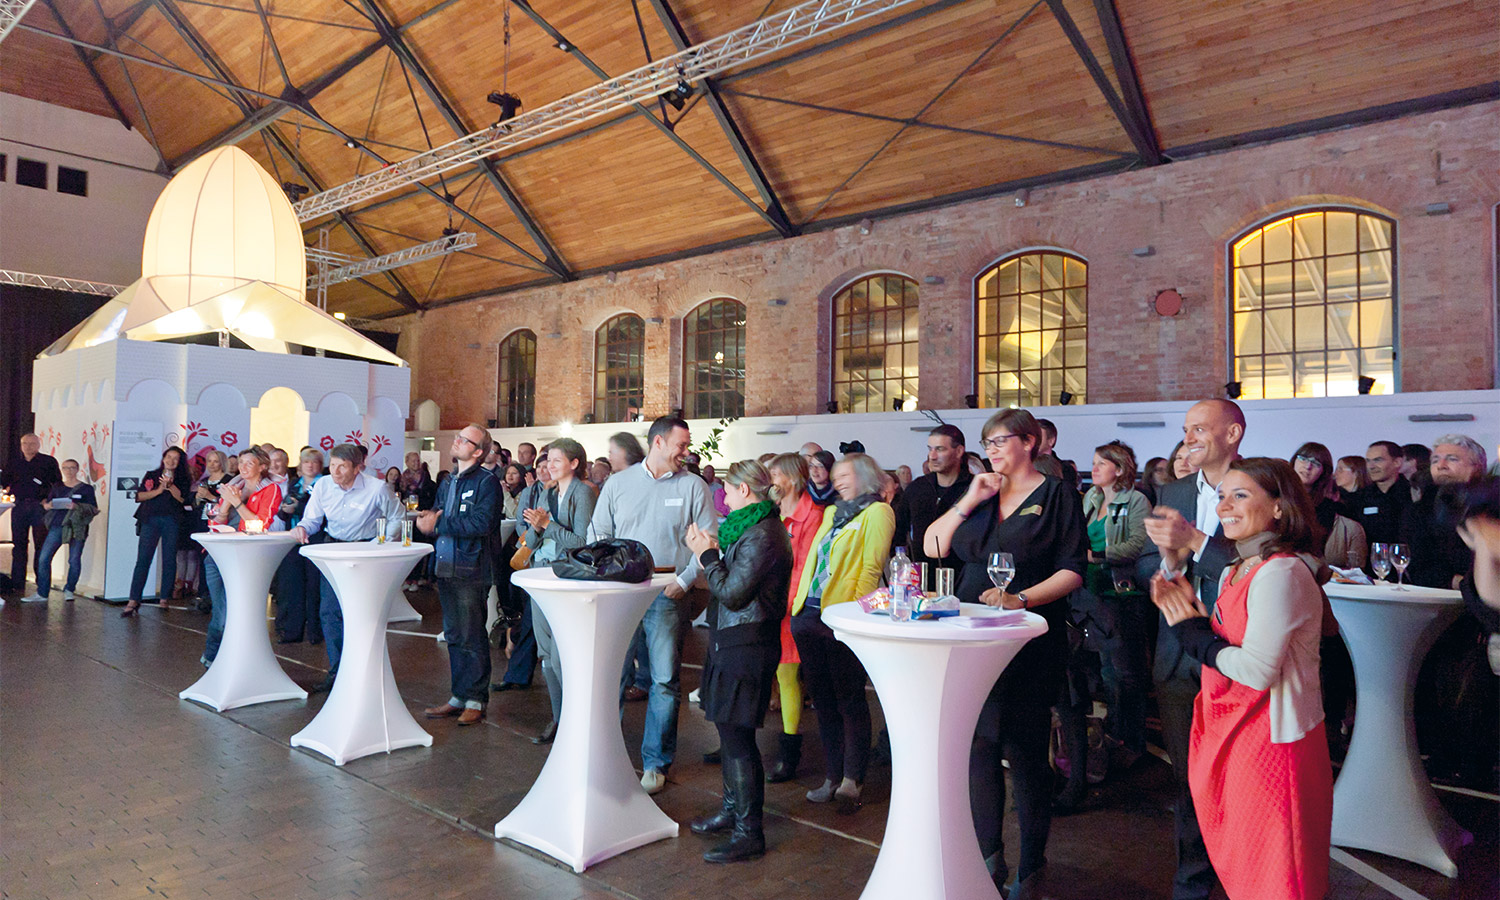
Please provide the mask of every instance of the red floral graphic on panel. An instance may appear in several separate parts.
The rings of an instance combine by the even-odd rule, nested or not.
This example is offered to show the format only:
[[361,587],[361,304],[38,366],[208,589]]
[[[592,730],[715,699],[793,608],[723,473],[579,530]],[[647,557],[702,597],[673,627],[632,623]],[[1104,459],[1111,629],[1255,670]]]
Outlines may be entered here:
[[239,439],[237,434],[232,431],[225,431],[220,437],[221,445],[227,448],[232,448],[237,444]]
[[325,451],[329,451],[335,446],[335,442],[331,435],[324,435],[319,442],[321,448]]
[[391,441],[384,436],[377,435],[373,437],[371,449],[372,453],[380,452],[391,445]]
[[345,438],[345,443],[358,444],[362,444],[363,440],[363,435],[362,430],[357,429],[350,432]]

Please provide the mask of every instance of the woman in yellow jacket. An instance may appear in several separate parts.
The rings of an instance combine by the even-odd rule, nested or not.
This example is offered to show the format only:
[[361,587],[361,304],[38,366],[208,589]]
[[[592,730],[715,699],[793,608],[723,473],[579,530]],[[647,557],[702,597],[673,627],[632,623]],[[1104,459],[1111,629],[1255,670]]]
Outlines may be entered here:
[[818,804],[837,800],[841,814],[858,810],[871,742],[871,719],[865,691],[866,673],[856,656],[821,620],[822,609],[861,597],[877,588],[888,557],[896,522],[892,507],[879,499],[884,473],[870,456],[853,452],[836,463],[831,474],[838,500],[825,510],[822,524],[813,540],[814,553],[803,568],[793,607],[791,630],[797,646],[804,683],[816,707],[827,775],[821,787],[807,793],[807,799]]

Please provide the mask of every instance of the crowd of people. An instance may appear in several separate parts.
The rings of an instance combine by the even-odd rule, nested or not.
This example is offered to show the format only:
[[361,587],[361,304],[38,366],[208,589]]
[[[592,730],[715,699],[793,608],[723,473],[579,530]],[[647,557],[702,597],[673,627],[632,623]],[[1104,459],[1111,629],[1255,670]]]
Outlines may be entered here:
[[[755,858],[767,849],[761,824],[764,785],[799,777],[804,689],[816,711],[824,772],[805,798],[856,814],[877,741],[861,662],[821,620],[823,610],[875,591],[898,548],[930,570],[952,569],[959,600],[1042,615],[1049,629],[1018,652],[985,701],[971,746],[970,781],[974,825],[990,874],[1010,899],[1041,896],[1052,817],[1087,805],[1090,783],[1144,758],[1153,706],[1176,785],[1174,898],[1208,897],[1219,883],[1231,898],[1322,896],[1327,889],[1332,773],[1354,715],[1350,662],[1320,584],[1372,571],[1371,544],[1408,544],[1411,583],[1463,590],[1474,612],[1428,660],[1435,680],[1497,625],[1482,597],[1500,582],[1484,447],[1462,434],[1441,435],[1428,447],[1381,441],[1336,461],[1326,444],[1306,441],[1284,459],[1240,457],[1246,418],[1232,400],[1204,400],[1187,411],[1178,447],[1139,466],[1133,448],[1117,440],[1098,446],[1086,470],[1056,456],[1057,427],[1024,410],[1002,409],[983,423],[976,454],[958,426],[932,428],[919,476],[907,464],[885,469],[853,441],[834,454],[815,444],[717,468],[699,463],[687,421],[667,415],[652,423],[643,446],[627,431],[612,436],[607,455],[592,459],[575,439],[519,445],[513,458],[477,423],[459,430],[436,480],[414,452],[402,468],[366,475],[364,447],[302,448],[295,472],[278,447],[250,447],[231,460],[214,450],[193,459],[171,446],[135,492],[140,546],[125,617],[141,608],[157,547],[162,547],[159,598],[191,594],[200,579],[210,598],[204,666],[212,662],[224,629],[224,581],[184,538],[213,524],[244,531],[291,530],[300,542],[371,540],[381,520],[392,537],[410,507],[418,531],[438,546],[426,575],[436,584],[451,665],[451,697],[425,714],[470,726],[484,719],[491,694],[527,688],[540,665],[553,716],[536,743],[554,739],[564,688],[556,641],[542,609],[510,582],[511,571],[544,566],[593,540],[635,539],[676,575],[644,614],[620,678],[620,701],[645,700],[641,785],[649,794],[665,789],[676,755],[684,632],[699,607],[711,632],[698,694],[705,717],[717,727],[724,791],[720,809],[690,823],[693,832],[728,836],[704,855],[712,863]],[[58,466],[29,434],[0,482],[16,493],[12,587],[24,584],[28,537],[37,544],[35,600],[49,597],[52,554],[69,544],[68,600],[77,586],[79,557],[97,501],[72,459]],[[300,554],[289,554],[274,579],[277,639],[325,644],[331,685],[338,669],[343,619],[331,586]],[[767,769],[754,739],[775,699],[781,710],[775,757]],[[1008,766],[1020,839],[1012,871],[1002,840]],[[995,587],[987,571],[992,553],[1011,555],[1013,578]],[[1428,730],[1443,745],[1446,708],[1428,709]],[[492,644],[504,649],[505,672],[494,679]],[[1494,779],[1493,751],[1476,777]]]

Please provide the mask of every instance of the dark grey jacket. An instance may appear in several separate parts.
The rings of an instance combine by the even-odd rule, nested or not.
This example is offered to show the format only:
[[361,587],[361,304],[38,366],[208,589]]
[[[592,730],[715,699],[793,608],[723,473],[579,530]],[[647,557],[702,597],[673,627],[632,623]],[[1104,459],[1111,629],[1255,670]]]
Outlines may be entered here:
[[[1220,577],[1223,571],[1237,556],[1235,542],[1223,536],[1221,525],[1209,539],[1199,560],[1188,558],[1186,575],[1211,613],[1217,596]],[[1158,682],[1185,678],[1197,681],[1201,665],[1185,653],[1173,629],[1163,620],[1159,628],[1153,677]],[[1195,522],[1197,513],[1197,474],[1159,487],[1157,505],[1170,507],[1180,512],[1189,523]],[[1161,553],[1148,536],[1145,551],[1136,564],[1140,584],[1147,585],[1161,563]]]
[[748,640],[737,640],[727,632],[739,626],[763,625],[754,632],[767,634],[776,641],[780,622],[786,613],[793,556],[790,539],[778,515],[774,512],[749,528],[722,555],[716,548],[705,551],[700,557],[712,600],[709,616],[710,623],[720,643],[740,643],[755,639],[753,635],[744,635]]

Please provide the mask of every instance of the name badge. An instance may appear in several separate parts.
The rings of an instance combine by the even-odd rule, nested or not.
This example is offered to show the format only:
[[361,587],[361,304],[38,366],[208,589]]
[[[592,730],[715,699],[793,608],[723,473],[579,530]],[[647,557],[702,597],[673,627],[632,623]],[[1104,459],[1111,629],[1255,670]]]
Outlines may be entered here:
[[1378,514],[1379,508],[1375,506],[1371,506],[1363,508],[1363,514],[1369,515]]
[[682,507],[684,504],[683,498],[670,498],[665,500],[664,506],[668,508]]
[[467,504],[461,503],[460,507],[459,512],[462,513],[467,511]]

